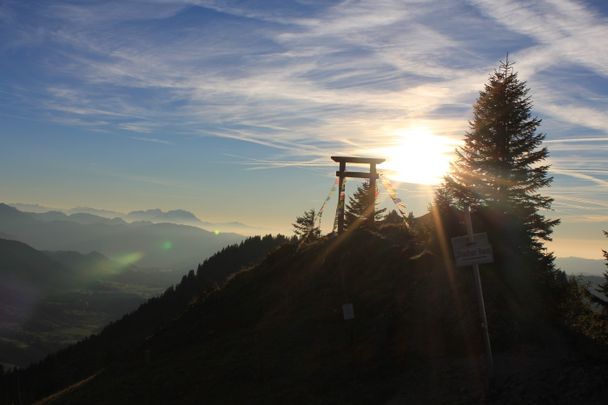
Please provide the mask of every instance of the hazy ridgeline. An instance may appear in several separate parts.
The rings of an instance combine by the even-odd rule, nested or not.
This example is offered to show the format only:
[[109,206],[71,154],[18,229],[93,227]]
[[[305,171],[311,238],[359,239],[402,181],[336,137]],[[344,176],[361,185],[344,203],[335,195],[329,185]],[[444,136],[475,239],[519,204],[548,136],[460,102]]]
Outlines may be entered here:
[[[243,240],[243,235],[214,233],[195,227],[169,223],[136,222],[128,223],[119,218],[108,218],[88,213],[73,213],[69,215],[56,211],[32,213],[22,212],[5,204],[0,204],[0,260],[0,296],[2,316],[0,320],[0,362],[7,368],[26,365],[100,330],[106,324],[133,310],[147,299],[162,292],[205,258],[228,244]],[[182,211],[169,211],[162,219],[187,220],[192,218]],[[143,216],[160,215],[155,210],[131,213],[139,219]]]
[[243,240],[244,236],[228,233],[215,233],[195,227],[171,223],[134,222],[130,224],[118,218],[110,219],[90,214],[73,214],[69,216],[59,213],[34,214],[22,212],[5,204],[0,204],[0,236],[9,239],[21,241],[39,250],[61,251],[65,250],[83,253],[99,252],[117,261],[140,266],[138,267],[186,271],[196,265],[202,258],[207,257],[228,244]]

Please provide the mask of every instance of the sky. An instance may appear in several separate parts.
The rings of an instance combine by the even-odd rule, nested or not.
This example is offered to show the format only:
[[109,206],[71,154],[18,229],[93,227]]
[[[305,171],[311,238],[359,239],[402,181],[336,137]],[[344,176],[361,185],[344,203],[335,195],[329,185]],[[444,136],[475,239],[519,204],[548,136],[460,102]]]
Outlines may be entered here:
[[[557,255],[602,259],[601,249],[608,246],[601,230],[608,229],[608,114],[608,3],[602,1],[540,0],[359,1],[273,0],[245,1],[22,1],[0,0],[0,201],[30,203],[61,208],[87,206],[123,212],[145,208],[188,209],[205,221],[238,221],[271,231],[290,232],[290,223],[306,209],[320,207],[334,181],[335,166],[329,157],[333,154],[388,157],[387,168],[400,168],[401,175],[393,179],[401,198],[415,215],[425,214],[432,195],[429,172],[444,166],[466,132],[474,103],[485,82],[507,53],[520,77],[527,82],[549,153],[553,186],[543,192],[556,200],[548,217],[562,218],[550,247]],[[325,215],[324,228],[331,227],[335,197]]]

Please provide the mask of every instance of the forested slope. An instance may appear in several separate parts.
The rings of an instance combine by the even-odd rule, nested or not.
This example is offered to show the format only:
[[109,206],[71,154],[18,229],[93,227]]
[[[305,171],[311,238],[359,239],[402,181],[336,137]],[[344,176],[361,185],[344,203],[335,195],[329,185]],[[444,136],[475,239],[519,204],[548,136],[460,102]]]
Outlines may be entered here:
[[19,372],[6,376],[2,380],[2,399],[6,404],[16,400],[18,394],[26,402],[40,397],[78,381],[116,361],[140,349],[146,339],[178,317],[192,303],[218,288],[226,278],[245,267],[258,263],[268,252],[289,241],[284,236],[268,236],[262,237],[251,237],[237,245],[227,247],[209,258],[199,266],[196,272],[192,271],[185,275],[179,284],[166,290],[161,296],[148,300],[135,311],[108,325],[103,331],[48,357],[41,362]]

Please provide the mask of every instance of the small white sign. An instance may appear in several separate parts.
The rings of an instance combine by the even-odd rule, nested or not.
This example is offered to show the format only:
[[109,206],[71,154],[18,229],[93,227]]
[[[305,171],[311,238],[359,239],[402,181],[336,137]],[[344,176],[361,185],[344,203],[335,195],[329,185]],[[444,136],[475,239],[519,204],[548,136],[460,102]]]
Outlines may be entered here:
[[354,319],[354,311],[353,304],[351,303],[347,304],[343,304],[342,307],[343,314],[344,320],[350,320]]
[[468,235],[451,238],[456,265],[457,267],[468,266],[476,264],[484,264],[493,262],[493,252],[486,233],[475,233],[471,241]]

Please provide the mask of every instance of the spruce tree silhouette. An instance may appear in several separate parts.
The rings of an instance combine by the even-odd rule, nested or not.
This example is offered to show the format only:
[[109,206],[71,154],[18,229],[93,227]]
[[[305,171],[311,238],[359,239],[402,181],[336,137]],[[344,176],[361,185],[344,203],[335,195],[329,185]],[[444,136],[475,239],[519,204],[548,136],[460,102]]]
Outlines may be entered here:
[[542,121],[532,114],[532,102],[526,82],[521,82],[507,57],[489,78],[473,107],[473,118],[465,135],[464,144],[456,150],[456,159],[443,185],[444,190],[437,194],[437,203],[444,205],[450,200],[457,208],[472,207],[475,230],[487,232],[493,244],[495,271],[484,276],[501,286],[489,308],[509,317],[511,335],[499,337],[506,341],[520,339],[523,335],[530,339],[544,339],[553,332],[550,323],[539,324],[539,319],[559,321],[559,307],[565,299],[567,279],[564,273],[555,268],[553,253],[548,252],[544,245],[550,238],[554,226],[560,223],[559,219],[546,219],[541,210],[550,210],[553,199],[540,193],[541,189],[549,186],[553,179],[548,173],[549,165],[545,162],[549,155],[547,148],[542,146],[545,135],[537,131]]
[[374,210],[374,214],[375,221],[380,221],[383,219],[383,215],[386,210],[385,208],[379,210],[375,207],[371,207],[370,188],[371,186],[369,181],[364,181],[357,189],[353,195],[349,197],[349,201],[346,207],[345,216],[345,228],[364,225],[372,209]]
[[553,179],[548,173],[549,165],[545,163],[549,155],[548,150],[540,146],[546,135],[537,131],[542,121],[532,115],[532,102],[526,82],[521,82],[508,57],[490,77],[473,108],[474,117],[470,124],[470,129],[465,135],[464,145],[456,150],[456,160],[453,164],[451,173],[445,178],[445,188],[460,206],[469,205],[473,207],[488,207],[497,212],[513,215],[521,220],[523,226],[530,237],[536,249],[543,250],[542,241],[550,240],[552,228],[560,222],[558,219],[547,219],[538,211],[550,209],[553,199],[538,192],[541,188],[549,186]]
[[397,211],[393,209],[384,217],[383,222],[384,223],[400,224],[403,223],[404,219],[402,217]]

